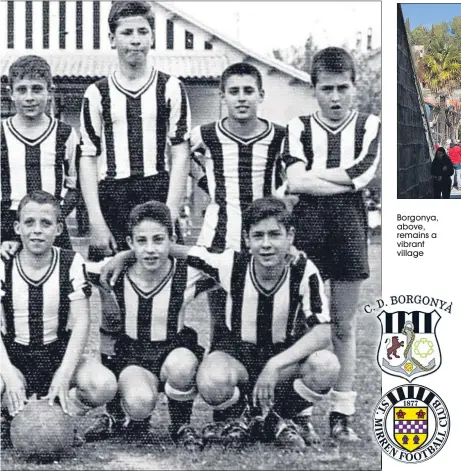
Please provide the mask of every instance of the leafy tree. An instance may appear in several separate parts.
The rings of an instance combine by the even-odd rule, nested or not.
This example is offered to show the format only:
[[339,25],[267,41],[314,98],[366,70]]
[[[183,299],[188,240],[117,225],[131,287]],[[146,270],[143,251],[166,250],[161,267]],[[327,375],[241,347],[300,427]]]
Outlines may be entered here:
[[429,42],[429,31],[423,26],[419,26],[412,31],[411,30],[409,37],[412,45],[422,45],[427,46]]

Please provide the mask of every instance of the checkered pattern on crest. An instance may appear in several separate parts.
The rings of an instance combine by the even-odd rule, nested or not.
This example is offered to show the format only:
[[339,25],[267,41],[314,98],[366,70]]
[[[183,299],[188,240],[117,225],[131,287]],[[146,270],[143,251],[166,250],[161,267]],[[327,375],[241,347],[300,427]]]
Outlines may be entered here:
[[399,421],[394,424],[396,434],[427,434],[427,420],[412,420],[410,421]]

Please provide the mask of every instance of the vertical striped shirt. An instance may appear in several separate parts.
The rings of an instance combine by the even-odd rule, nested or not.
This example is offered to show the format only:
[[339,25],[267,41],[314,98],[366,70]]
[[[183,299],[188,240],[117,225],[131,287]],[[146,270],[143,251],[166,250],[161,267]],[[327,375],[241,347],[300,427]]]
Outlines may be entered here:
[[[152,290],[147,292],[141,289],[130,276],[129,271],[119,277],[113,289],[120,310],[123,333],[134,340],[149,341],[167,341],[172,339],[176,334],[182,330],[185,324],[185,307],[199,294],[211,288],[213,284],[199,271],[187,266],[185,260],[172,260],[171,269],[162,282]],[[100,269],[107,260],[97,263],[88,263],[89,276],[91,281],[98,285]]]
[[61,337],[67,329],[71,301],[87,298],[91,295],[91,286],[87,279],[83,257],[79,253],[52,247],[52,260],[47,271],[41,279],[33,280],[27,275],[22,266],[18,254],[7,262],[0,261],[1,292],[0,292],[3,314],[1,321],[1,331],[4,338],[9,342],[13,341],[23,345],[38,346],[50,343]]
[[99,180],[114,179],[122,179],[130,177],[148,177],[169,169],[167,154],[167,145],[176,145],[188,140],[190,136],[190,109],[184,85],[177,78],[152,69],[149,78],[142,88],[136,91],[127,90],[119,82],[115,73],[89,86],[85,93],[81,115],[82,156],[98,157],[98,168]]
[[226,305],[226,326],[242,340],[261,346],[272,343],[289,342],[299,337],[307,329],[319,324],[330,322],[329,310],[322,280],[314,263],[302,255],[296,263],[285,268],[279,280],[271,290],[267,290],[259,283],[255,273],[254,260],[250,254],[236,252],[230,249],[218,254],[210,252],[205,248],[196,246],[191,249],[187,260],[188,264],[216,280],[228,294]]
[[28,193],[35,190],[44,190],[54,195],[59,199],[64,197],[68,188],[76,189],[77,184],[76,161],[78,157],[79,145],[77,135],[70,125],[53,118],[50,119],[49,126],[42,135],[32,140],[22,134],[15,128],[12,116],[1,123],[1,200],[2,210],[16,210],[21,199]]
[[360,113],[354,109],[339,127],[333,128],[323,121],[317,112],[311,115],[297,117],[290,121],[287,128],[287,136],[284,147],[283,158],[287,167],[298,161],[304,162],[307,170],[342,168],[347,172],[356,190],[360,190],[369,184],[373,178],[377,169],[379,161],[380,129],[380,121],[377,116]]
[[238,251],[244,248],[242,234],[242,212],[256,199],[271,195],[281,184],[281,149],[285,128],[267,121],[267,129],[259,135],[246,140],[233,134],[223,126],[223,120],[194,128],[191,138],[191,149],[197,159],[201,161],[205,171],[211,202],[207,208],[201,233],[197,244],[221,251],[228,247]]

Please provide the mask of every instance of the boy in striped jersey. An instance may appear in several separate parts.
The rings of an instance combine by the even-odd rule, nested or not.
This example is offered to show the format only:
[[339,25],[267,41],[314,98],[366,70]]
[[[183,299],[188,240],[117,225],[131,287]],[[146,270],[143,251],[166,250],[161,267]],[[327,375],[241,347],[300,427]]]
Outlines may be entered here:
[[[118,279],[113,288],[121,313],[119,327],[110,329],[116,333],[114,370],[117,374],[121,404],[127,419],[125,427],[108,413],[105,428],[97,424],[85,433],[86,441],[99,439],[110,435],[112,431],[126,435],[134,435],[144,441],[157,441],[150,429],[150,420],[160,392],[166,393],[171,421],[170,431],[173,440],[187,449],[196,450],[202,447],[202,439],[190,425],[194,399],[196,395],[195,376],[198,365],[202,358],[204,350],[198,343],[196,331],[185,325],[185,307],[202,291],[210,287],[210,283],[204,283],[201,273],[187,266],[186,261],[173,259],[170,255],[170,246],[175,240],[170,212],[164,203],[152,201],[135,207],[130,214],[127,241],[134,255],[133,262]],[[97,264],[88,263],[88,272],[96,274],[107,261]],[[99,284],[97,276],[93,280]]]
[[341,365],[341,370],[338,381],[331,395],[332,409],[330,416],[331,435],[336,439],[355,442],[358,438],[349,423],[349,419],[355,412],[356,393],[352,390],[356,365],[356,310],[362,280],[369,277],[367,237],[368,226],[366,209],[362,191],[375,175],[379,160],[380,122],[378,116],[361,113],[352,108],[355,80],[355,66],[352,58],[344,49],[332,47],[321,51],[314,57],[311,76],[320,110],[310,115],[297,117],[288,124],[284,153],[289,191],[299,195],[299,202],[294,209],[294,219],[297,228],[295,245],[316,263],[324,279],[329,279],[331,284],[330,308],[333,325],[333,344]]
[[2,367],[0,378],[0,390],[12,417],[20,412],[28,398],[35,393],[40,397],[47,397],[50,403],[58,399],[64,412],[77,415],[84,414],[94,407],[101,406],[114,397],[117,388],[115,376],[97,361],[83,354],[89,332],[89,299],[91,288],[86,276],[84,260],[78,253],[54,247],[53,243],[62,231],[59,202],[52,194],[39,190],[24,197],[19,203],[15,231],[21,237],[22,247],[8,262],[0,261],[1,288],[1,325],[0,356]]
[[[51,69],[46,60],[38,56],[29,55],[18,58],[9,68],[9,86],[12,100],[17,114],[1,122],[1,237],[3,242],[19,239],[13,228],[19,201],[29,192],[42,189],[55,195],[62,203],[61,213],[64,219],[74,208],[77,197],[77,185],[76,160],[79,149],[77,135],[70,125],[51,117],[47,113],[53,87]],[[63,231],[57,238],[56,245],[71,250],[71,242],[64,222]]]
[[[135,205],[152,200],[165,201],[170,208],[174,222],[179,218],[179,208],[184,196],[189,163],[190,110],[184,85],[175,77],[163,73],[150,64],[147,57],[154,39],[155,18],[150,4],[145,1],[118,1],[113,3],[108,18],[111,45],[116,49],[118,57],[118,68],[111,75],[89,86],[85,93],[81,114],[82,154],[80,165],[81,190],[88,212],[91,234],[89,260],[96,260],[128,247],[126,242],[128,215]],[[113,298],[101,289],[103,324],[116,312]],[[103,363],[111,368],[113,344],[108,337],[101,333],[102,355]],[[107,406],[114,412],[121,412],[115,401]],[[171,150],[171,170],[167,156],[167,147]]]
[[[89,86],[85,93],[81,115],[82,151],[80,170],[82,193],[87,207],[91,229],[91,252],[109,255],[116,251],[127,247],[126,241],[128,216],[134,206],[153,199],[167,203],[176,223],[185,191],[188,171],[190,126],[190,110],[184,85],[177,78],[158,71],[148,60],[148,53],[153,43],[155,21],[151,5],[144,1],[113,2],[109,16],[110,40],[118,55],[118,68],[111,75]],[[171,151],[171,170],[167,156],[167,146]]]
[[[228,248],[238,251],[245,249],[242,227],[242,215],[246,208],[256,199],[273,194],[277,187],[281,185],[281,148],[285,130],[280,126],[259,117],[258,109],[265,96],[261,73],[256,67],[248,63],[234,63],[224,70],[221,77],[220,96],[223,104],[227,110],[227,116],[219,121],[199,126],[192,131],[191,146],[200,179],[196,176],[199,186],[203,188],[205,183],[211,200],[207,208],[197,244],[219,253]],[[225,309],[226,295],[222,290],[209,292],[209,305],[212,313],[211,321],[221,318],[219,314]],[[212,324],[212,331],[216,330]]]
[[[246,245],[250,252],[236,252],[231,249],[216,254],[203,247],[172,246],[171,254],[187,259],[187,264],[218,282],[228,294],[219,329],[215,329],[210,354],[205,357],[197,372],[197,386],[201,397],[219,413],[213,416],[217,423],[206,426],[203,432],[205,440],[221,439],[228,446],[239,446],[251,438],[255,416],[252,404],[264,410],[272,409],[265,419],[269,436],[281,445],[301,449],[319,440],[310,420],[313,403],[324,398],[335,381],[339,370],[339,364],[334,354],[327,350],[330,340],[328,304],[324,293],[322,281],[315,265],[303,255],[290,265],[286,265],[294,237],[290,214],[281,200],[271,197],[256,200],[246,210],[243,226]],[[103,276],[115,281],[120,271],[113,262],[111,268]],[[115,257],[120,261],[131,255],[126,253]]]

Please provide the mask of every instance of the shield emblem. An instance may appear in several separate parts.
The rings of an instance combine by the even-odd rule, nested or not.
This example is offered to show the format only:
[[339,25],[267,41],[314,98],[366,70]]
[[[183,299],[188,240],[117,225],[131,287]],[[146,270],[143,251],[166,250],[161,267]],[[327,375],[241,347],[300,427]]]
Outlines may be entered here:
[[411,452],[419,448],[426,442],[428,435],[428,407],[394,407],[394,438],[404,449]]
[[410,382],[419,377],[434,373],[441,365],[441,353],[435,330],[441,316],[435,311],[429,312],[413,311],[409,312],[401,311],[390,313],[383,311],[378,317],[381,323],[382,334],[377,356],[378,364],[383,371],[389,374],[403,378]]

